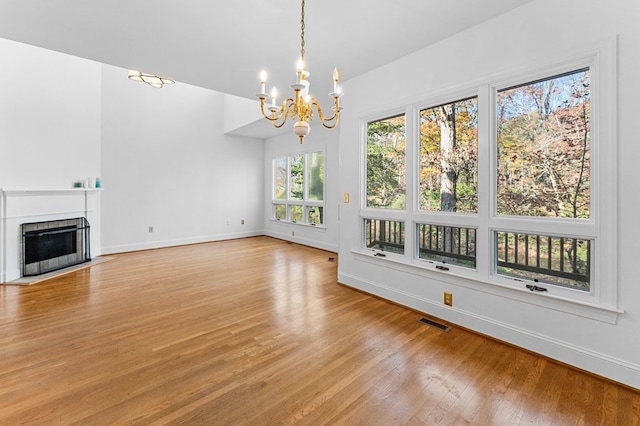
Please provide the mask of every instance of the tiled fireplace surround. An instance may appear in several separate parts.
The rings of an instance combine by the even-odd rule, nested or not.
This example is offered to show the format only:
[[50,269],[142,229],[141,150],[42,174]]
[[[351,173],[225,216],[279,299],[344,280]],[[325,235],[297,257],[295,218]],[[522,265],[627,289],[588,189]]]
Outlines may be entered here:
[[101,189],[79,188],[75,189],[32,189],[20,190],[0,189],[0,283],[6,283],[19,279],[21,275],[21,242],[20,225],[26,223],[85,217],[91,225],[90,232],[91,250],[92,256],[100,255],[100,195]]

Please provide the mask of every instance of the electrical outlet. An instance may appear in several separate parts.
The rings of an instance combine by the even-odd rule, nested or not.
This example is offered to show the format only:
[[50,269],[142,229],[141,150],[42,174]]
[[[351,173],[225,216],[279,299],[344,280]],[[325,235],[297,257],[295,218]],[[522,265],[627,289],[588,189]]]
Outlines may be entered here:
[[295,231],[292,231],[291,234],[293,236],[295,236]]
[[241,221],[241,225],[244,225],[245,224],[245,220],[243,218]]
[[343,195],[343,199],[344,203],[349,203],[350,195],[348,192],[345,192]]
[[149,226],[148,228],[148,232],[151,233],[155,232],[154,231],[154,227],[153,226]]
[[444,294],[443,301],[445,305],[452,306],[453,302],[452,301],[452,293],[448,292],[444,292]]

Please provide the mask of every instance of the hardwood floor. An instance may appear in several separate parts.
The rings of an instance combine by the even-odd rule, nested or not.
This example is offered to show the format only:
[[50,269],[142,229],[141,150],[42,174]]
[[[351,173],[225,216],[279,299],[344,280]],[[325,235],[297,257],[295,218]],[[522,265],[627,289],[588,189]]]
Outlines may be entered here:
[[336,284],[337,263],[327,259],[334,254],[265,237],[252,238],[116,255],[110,261],[29,286],[0,286],[0,424],[206,424],[210,425],[333,424],[362,425],[431,424],[509,425],[514,424],[579,424],[640,425],[640,393],[580,372],[538,356],[455,327],[447,333],[418,321],[421,314]]

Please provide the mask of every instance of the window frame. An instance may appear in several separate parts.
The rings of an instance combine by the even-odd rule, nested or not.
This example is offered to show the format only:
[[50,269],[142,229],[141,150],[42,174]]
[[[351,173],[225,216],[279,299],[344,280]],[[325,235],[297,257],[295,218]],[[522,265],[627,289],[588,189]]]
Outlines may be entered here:
[[[615,294],[606,290],[605,280],[601,265],[604,253],[603,240],[601,199],[605,188],[611,187],[603,178],[602,172],[604,167],[611,162],[611,158],[603,157],[602,145],[612,140],[615,145],[615,139],[609,139],[606,134],[610,132],[602,128],[601,115],[603,108],[601,95],[607,84],[601,75],[597,56],[591,56],[562,61],[552,66],[540,67],[525,73],[520,73],[497,81],[489,85],[490,119],[490,153],[489,157],[491,173],[489,179],[490,195],[489,240],[491,248],[490,271],[489,280],[503,285],[518,287],[529,284],[534,284],[534,280],[528,280],[497,274],[497,256],[493,240],[495,232],[511,232],[588,239],[593,241],[591,249],[591,280],[589,292],[545,283],[539,286],[546,289],[546,295],[579,302],[617,306]],[[498,92],[507,88],[557,76],[584,68],[589,68],[591,89],[590,96],[590,201],[591,205],[589,218],[528,217],[499,214],[497,205],[498,161],[496,102]],[[615,271],[609,271],[609,276]]]
[[[411,264],[442,274],[442,263],[434,259],[420,258],[417,231],[419,225],[430,225],[459,228],[474,228],[476,232],[476,264],[473,268],[454,264],[446,264],[447,273],[476,280],[481,280],[483,267],[479,255],[482,251],[482,244],[486,238],[482,229],[481,214],[485,201],[480,195],[482,190],[485,185],[482,180],[483,167],[486,156],[482,148],[486,141],[482,134],[483,124],[480,119],[484,114],[481,92],[477,84],[467,87],[462,87],[451,90],[446,90],[411,106],[412,114],[414,118],[412,132],[414,141],[411,151],[414,157],[412,161],[415,179],[412,179],[412,198],[414,202],[411,209],[413,226]],[[422,110],[477,97],[477,124],[478,128],[477,153],[477,165],[478,181],[477,196],[477,212],[462,212],[432,211],[421,209],[420,202],[420,181],[419,177],[420,169],[420,114]]]
[[[318,228],[326,228],[326,215],[326,177],[324,174],[322,183],[323,191],[323,200],[309,200],[309,156],[313,154],[322,153],[323,157],[323,169],[326,175],[326,149],[314,149],[309,151],[290,153],[285,155],[273,157],[271,163],[272,167],[271,180],[271,209],[270,220],[281,223],[285,223]],[[291,199],[291,173],[292,159],[297,156],[302,156],[303,160],[303,200]],[[286,157],[286,167],[285,198],[276,199],[276,183],[275,174],[278,161]],[[308,222],[309,208],[316,207],[320,208],[324,212],[320,215],[324,223],[318,223]],[[302,208],[302,221],[293,220],[291,216],[291,209],[298,206]],[[286,217],[283,219],[277,217],[276,212],[277,206],[285,206],[286,213]]]
[[[360,244],[351,251],[360,259],[373,264],[380,264],[412,274],[417,274],[477,290],[614,324],[618,314],[624,312],[618,308],[616,234],[617,178],[615,170],[617,156],[616,65],[616,41],[614,37],[593,47],[521,66],[484,79],[431,94],[420,94],[420,101],[405,105],[404,109],[392,108],[361,119],[361,157]],[[591,84],[590,95],[590,172],[591,210],[589,219],[535,217],[497,215],[497,160],[496,95],[498,90],[558,75],[589,67]],[[478,213],[456,213],[420,210],[418,197],[419,185],[419,113],[423,109],[478,95]],[[493,238],[495,231],[501,231],[579,238],[592,240],[591,255],[591,283],[589,292],[560,286],[541,284],[548,292],[533,292],[526,288],[527,281],[496,274],[497,261]],[[367,127],[369,122],[399,115],[406,112],[406,168],[407,202],[405,210],[387,210],[366,207],[367,151]],[[417,228],[422,223],[476,229],[476,269],[449,265],[447,272],[437,269],[437,262],[418,258]],[[405,256],[371,257],[372,251],[364,247],[364,223],[366,219],[396,220],[405,222]]]

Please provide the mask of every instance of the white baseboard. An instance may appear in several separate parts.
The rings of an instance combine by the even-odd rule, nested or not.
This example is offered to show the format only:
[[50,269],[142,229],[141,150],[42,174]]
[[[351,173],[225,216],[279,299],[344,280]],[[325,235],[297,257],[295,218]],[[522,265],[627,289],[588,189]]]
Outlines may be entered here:
[[202,243],[219,241],[233,239],[251,237],[263,235],[262,231],[248,231],[250,232],[245,232],[214,235],[190,238],[163,240],[132,244],[101,247],[101,254],[103,255],[127,252],[153,249],[176,246]]
[[21,277],[21,273],[19,268],[14,268],[16,269],[12,269],[5,271],[1,278],[0,283],[7,283],[18,279]]
[[267,231],[262,234],[268,236],[275,238],[300,244],[307,246],[312,247],[331,252],[338,253],[338,246],[333,244],[329,244],[321,241],[300,237],[292,237],[291,235],[284,233],[280,233],[271,231]]
[[430,315],[434,316],[477,332],[534,352],[561,362],[640,390],[640,365],[623,360],[585,348],[544,336],[537,333],[453,307],[448,307],[428,299],[377,283],[363,280],[350,274],[339,273],[338,278],[340,283]]

